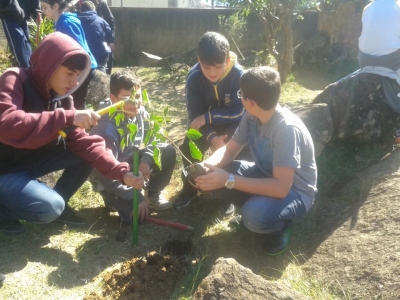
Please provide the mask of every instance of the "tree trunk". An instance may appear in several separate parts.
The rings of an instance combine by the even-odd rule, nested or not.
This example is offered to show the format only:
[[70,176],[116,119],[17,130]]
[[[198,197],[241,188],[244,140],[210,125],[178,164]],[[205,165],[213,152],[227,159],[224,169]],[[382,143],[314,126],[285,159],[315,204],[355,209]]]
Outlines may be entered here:
[[277,61],[279,74],[280,72],[281,82],[284,83],[291,71],[293,64],[293,34],[291,26],[293,19],[291,16],[292,14],[287,13],[281,16],[280,26],[279,41],[279,49],[278,54],[275,58]]

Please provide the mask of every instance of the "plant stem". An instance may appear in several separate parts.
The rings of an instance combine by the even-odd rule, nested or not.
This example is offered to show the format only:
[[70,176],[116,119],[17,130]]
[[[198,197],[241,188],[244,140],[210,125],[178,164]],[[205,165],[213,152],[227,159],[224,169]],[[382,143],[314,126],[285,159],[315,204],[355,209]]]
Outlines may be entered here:
[[191,161],[186,157],[175,143],[174,141],[170,139],[167,135],[163,135],[177,150],[182,157],[183,158],[191,165],[193,162]]
[[[132,236],[133,234],[132,244],[136,246],[138,245],[138,218],[139,220],[138,211],[138,195],[139,191],[136,189],[134,189],[133,200],[133,212],[132,217],[133,215],[132,226]],[[133,157],[133,172],[135,176],[138,176],[139,172],[138,168],[139,164],[139,148],[136,146],[134,146]]]

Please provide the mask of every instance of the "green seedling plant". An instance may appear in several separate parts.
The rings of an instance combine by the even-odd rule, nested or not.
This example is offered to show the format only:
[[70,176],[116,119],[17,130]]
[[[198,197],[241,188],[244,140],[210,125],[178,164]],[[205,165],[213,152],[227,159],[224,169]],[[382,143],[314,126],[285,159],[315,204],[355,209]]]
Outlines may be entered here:
[[[168,107],[164,107],[162,115],[156,114],[152,108],[150,100],[146,89],[142,90],[142,97],[143,103],[138,102],[135,98],[136,90],[133,88],[129,98],[122,101],[135,103],[138,112],[141,104],[145,106],[149,114],[148,118],[143,120],[144,123],[142,128],[138,128],[137,124],[133,123],[128,123],[125,128],[119,126],[127,117],[124,113],[124,105],[119,109],[110,106],[109,113],[110,118],[114,118],[121,138],[120,146],[123,151],[128,146],[133,148],[133,172],[136,177],[139,173],[139,149],[152,146],[153,150],[153,158],[158,167],[162,170],[161,159],[161,152],[157,144],[169,141],[175,147],[180,155],[190,163],[192,162],[186,157],[185,157],[179,148],[169,136],[167,130],[165,129],[170,120],[168,116]],[[133,201],[132,227],[133,245],[138,245],[138,190],[134,188]],[[189,129],[186,134],[189,139],[189,144],[191,156],[195,159],[202,160],[202,153],[198,148],[194,141],[202,136],[200,132],[194,129]],[[142,131],[143,140],[137,138],[138,130]]]
[[53,32],[54,32],[54,23],[51,19],[43,18],[42,22],[38,26],[35,21],[31,18],[28,22],[30,43],[31,43],[33,50],[35,50],[38,46],[41,40],[47,35]]

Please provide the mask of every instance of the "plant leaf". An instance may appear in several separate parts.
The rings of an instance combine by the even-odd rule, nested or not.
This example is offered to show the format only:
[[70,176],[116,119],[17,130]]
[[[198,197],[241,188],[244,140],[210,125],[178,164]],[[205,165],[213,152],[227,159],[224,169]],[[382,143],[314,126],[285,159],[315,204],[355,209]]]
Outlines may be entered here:
[[192,158],[196,159],[200,161],[201,161],[203,156],[202,153],[197,146],[191,139],[189,142],[190,155],[191,153]]
[[149,130],[148,130],[146,135],[143,141],[144,145],[147,145],[148,144],[150,139],[153,134],[153,130],[149,128]]
[[114,107],[110,107],[109,110],[109,116],[112,117],[112,115],[118,110]]
[[160,131],[161,127],[159,122],[155,121],[154,120],[153,134],[156,134]]
[[115,117],[116,125],[119,126],[120,126],[121,121],[124,121],[124,114],[122,113],[118,113]]
[[131,123],[132,124],[127,124],[127,128],[129,133],[128,134],[130,142],[130,144],[134,144],[136,136],[137,131],[138,129],[137,124]]
[[147,89],[144,89],[142,92],[142,98],[144,102],[145,103],[149,105],[151,105],[150,100],[148,96]]
[[167,107],[165,107],[163,111],[164,117],[165,118],[166,118],[169,110],[169,109],[168,105]]
[[198,130],[191,128],[186,132],[186,136],[191,140],[196,140],[203,136],[202,135]]
[[127,128],[130,136],[136,137],[136,134],[138,130],[138,128],[137,124],[133,123],[129,123],[131,124],[127,124]]
[[162,167],[161,162],[161,153],[160,149],[156,146],[154,149],[153,154],[153,158],[156,164],[159,167],[160,171]]
[[121,150],[123,151],[125,147],[126,143],[125,142],[125,138],[124,136],[121,140],[120,145]]
[[125,132],[124,129],[120,128],[117,129],[119,133],[122,138],[125,136]]

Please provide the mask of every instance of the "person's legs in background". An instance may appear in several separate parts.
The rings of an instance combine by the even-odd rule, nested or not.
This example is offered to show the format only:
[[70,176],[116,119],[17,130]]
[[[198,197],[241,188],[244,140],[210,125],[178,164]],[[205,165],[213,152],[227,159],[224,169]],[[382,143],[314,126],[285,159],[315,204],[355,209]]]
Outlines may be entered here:
[[111,75],[113,66],[114,57],[113,52],[110,52],[107,63],[107,67],[106,72],[108,75]]
[[79,110],[86,109],[87,99],[88,87],[91,81],[94,77],[95,75],[96,69],[91,69],[91,70],[87,77],[82,84],[72,95],[74,103],[74,107]]
[[26,21],[24,21],[20,24],[13,21],[2,19],[2,22],[4,30],[11,52],[14,56],[17,61],[18,65],[22,68],[26,68],[30,66],[30,58],[32,51],[29,39],[29,33],[28,26]]

